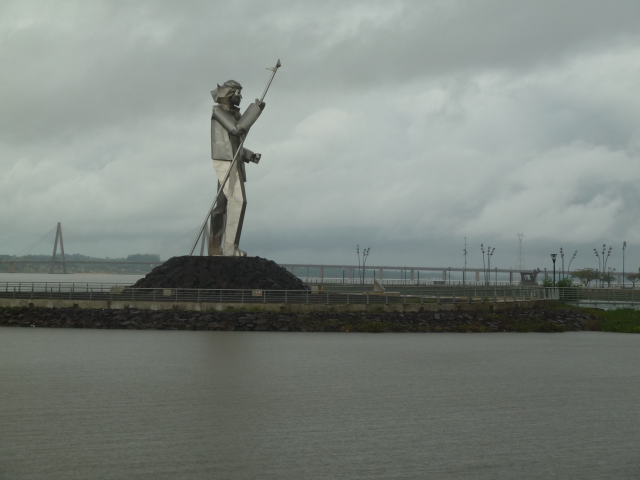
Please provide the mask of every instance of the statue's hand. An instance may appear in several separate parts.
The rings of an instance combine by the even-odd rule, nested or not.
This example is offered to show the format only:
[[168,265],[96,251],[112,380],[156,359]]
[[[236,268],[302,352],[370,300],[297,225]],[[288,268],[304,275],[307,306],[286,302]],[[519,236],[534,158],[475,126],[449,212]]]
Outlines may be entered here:
[[261,158],[261,154],[257,153],[254,153],[251,158],[250,161],[253,163],[258,164]]
[[262,110],[264,110],[265,106],[265,102],[258,99],[256,99],[255,104]]

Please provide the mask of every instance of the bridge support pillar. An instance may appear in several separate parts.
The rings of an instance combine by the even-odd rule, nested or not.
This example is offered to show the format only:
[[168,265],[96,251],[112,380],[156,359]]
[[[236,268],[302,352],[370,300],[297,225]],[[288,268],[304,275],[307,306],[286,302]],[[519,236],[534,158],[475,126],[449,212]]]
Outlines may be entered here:
[[414,271],[414,269],[410,269],[410,278],[413,282],[414,278],[415,269]]
[[382,280],[383,278],[383,270],[381,267],[379,270],[379,279]]
[[348,271],[348,278],[352,280],[353,278],[353,268],[349,268]]
[[511,284],[513,281],[513,273],[511,270],[509,273],[509,283]]
[[448,271],[444,270],[442,272],[442,280],[446,281],[447,279],[447,272]]
[[478,282],[480,281],[480,273],[481,272],[477,271],[475,273],[475,281]]
[[324,273],[324,267],[320,267],[319,270],[320,283],[323,283]]

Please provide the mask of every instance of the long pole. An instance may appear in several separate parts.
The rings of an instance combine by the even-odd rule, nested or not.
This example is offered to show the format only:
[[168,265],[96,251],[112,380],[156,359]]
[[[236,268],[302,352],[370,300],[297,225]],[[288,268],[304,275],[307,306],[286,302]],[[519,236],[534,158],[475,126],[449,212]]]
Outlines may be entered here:
[[[213,202],[200,229],[197,237],[188,256],[192,255],[203,232],[214,208],[217,202],[217,200],[224,187],[235,164],[239,154],[242,150],[244,142],[246,138],[246,134],[241,137],[241,141],[235,153],[230,166],[224,178],[219,187]],[[268,69],[272,71],[272,74],[260,100],[262,103],[275,75],[278,69],[281,65],[279,58],[276,65],[276,66]]]
[[624,241],[622,250],[623,252],[623,273],[622,278],[623,276],[623,289],[625,285],[625,255],[626,241]]
[[466,236],[465,238],[464,256],[464,260],[463,279],[463,285],[466,285],[466,274],[467,258],[466,260],[467,255],[466,242]]

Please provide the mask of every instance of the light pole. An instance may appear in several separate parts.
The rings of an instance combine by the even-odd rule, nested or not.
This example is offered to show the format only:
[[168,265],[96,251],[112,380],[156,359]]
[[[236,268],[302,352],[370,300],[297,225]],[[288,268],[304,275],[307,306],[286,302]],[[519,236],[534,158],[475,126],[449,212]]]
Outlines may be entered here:
[[359,279],[361,276],[360,261],[359,244],[357,244],[356,247],[356,249],[358,257],[358,273]]
[[485,251],[483,247],[483,245],[481,242],[481,250],[483,257],[483,274],[485,283],[486,285],[486,276],[485,259]]
[[466,236],[465,238],[465,243],[463,252],[464,254],[464,259],[463,278],[463,287],[466,283],[465,282],[466,278],[466,274],[467,258],[466,260],[467,255],[466,242]]
[[365,270],[366,258],[369,256],[370,248],[368,248],[363,250],[363,262],[362,271],[363,269],[362,276],[362,284],[366,283],[365,282]]
[[604,255],[604,248],[607,246],[603,244],[603,274],[605,273],[606,269],[606,264],[611,253],[612,249],[612,247],[610,246],[607,253],[606,258]]
[[493,248],[492,248],[488,246],[487,250],[488,266],[487,264],[488,274],[488,278],[487,285],[489,285],[490,281],[490,260],[495,251],[495,247]]
[[449,273],[449,285],[451,285],[451,267],[448,267]]
[[497,287],[497,267],[495,267],[495,284]]
[[564,256],[563,249],[564,248],[560,247],[560,251],[562,267],[562,279],[564,279]]
[[598,258],[598,268],[596,271],[596,288],[598,288],[598,273],[600,269],[600,256],[595,248],[593,249],[595,254]]
[[623,250],[623,275],[622,273],[623,281],[623,289],[625,286],[625,251],[627,244],[625,240],[623,243],[622,252]]
[[576,250],[573,255],[570,261],[569,260],[568,271],[567,273],[570,277],[570,267],[571,263],[576,256],[578,252],[577,250]]
[[557,254],[551,254],[551,256],[553,263],[553,287],[555,287],[555,266]]

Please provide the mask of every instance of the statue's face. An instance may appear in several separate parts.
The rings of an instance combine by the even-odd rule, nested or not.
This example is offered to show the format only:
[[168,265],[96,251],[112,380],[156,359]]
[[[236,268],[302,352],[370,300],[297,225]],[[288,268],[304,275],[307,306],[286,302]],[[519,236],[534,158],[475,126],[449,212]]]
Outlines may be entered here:
[[242,98],[241,91],[242,90],[236,90],[233,96],[231,97],[230,102],[233,105],[238,106],[240,103]]

